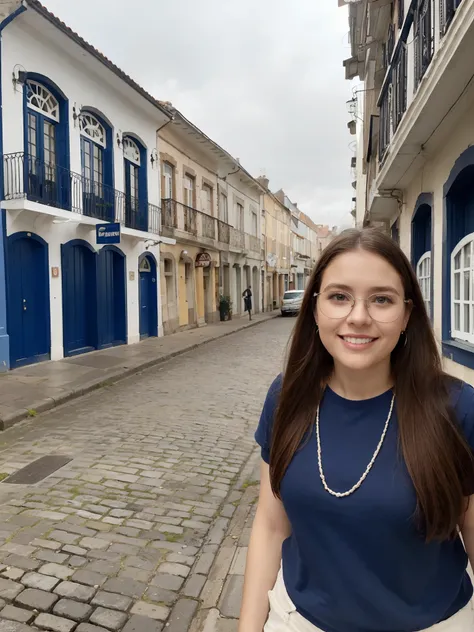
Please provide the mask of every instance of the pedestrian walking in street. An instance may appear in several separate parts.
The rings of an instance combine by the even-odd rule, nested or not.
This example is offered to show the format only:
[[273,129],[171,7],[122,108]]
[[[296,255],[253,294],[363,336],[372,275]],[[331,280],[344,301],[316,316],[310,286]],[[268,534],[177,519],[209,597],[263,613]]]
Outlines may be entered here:
[[262,455],[260,495],[249,546],[239,632],[270,632],[474,632],[473,588],[466,570],[468,561],[474,562],[474,388],[444,373],[417,279],[407,258],[393,240],[372,228],[342,232],[324,251],[310,279],[294,333],[285,372],[270,386],[256,434]]
[[251,286],[249,285],[247,289],[244,291],[242,295],[244,299],[244,308],[246,312],[248,312],[249,316],[249,320],[252,320],[252,297],[253,295],[251,290]]

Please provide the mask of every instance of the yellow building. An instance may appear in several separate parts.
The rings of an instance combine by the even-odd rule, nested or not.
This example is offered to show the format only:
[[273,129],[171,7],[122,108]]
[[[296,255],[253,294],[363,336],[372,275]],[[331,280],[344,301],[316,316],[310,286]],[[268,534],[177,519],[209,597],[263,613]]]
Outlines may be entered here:
[[263,198],[264,220],[263,224],[265,253],[265,271],[264,300],[266,310],[277,309],[280,305],[283,294],[289,287],[291,267],[291,253],[290,249],[291,239],[291,211],[268,189],[269,181],[265,176],[258,179],[265,191]]
[[232,300],[235,314],[240,314],[244,281],[251,277],[254,281],[254,311],[259,311],[259,282],[261,262],[260,201],[261,185],[247,173],[239,163],[176,110],[169,105],[174,120],[157,132],[161,177],[163,235],[176,239],[176,246],[161,245],[161,299],[164,333],[168,334],[190,327],[201,326],[219,320],[219,298],[226,290]]

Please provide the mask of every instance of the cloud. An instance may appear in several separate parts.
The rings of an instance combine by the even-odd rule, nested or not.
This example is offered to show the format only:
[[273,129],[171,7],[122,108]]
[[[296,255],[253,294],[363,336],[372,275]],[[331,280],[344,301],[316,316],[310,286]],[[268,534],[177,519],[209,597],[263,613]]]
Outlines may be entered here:
[[342,60],[349,56],[347,11],[338,8],[336,0],[296,0],[291,4],[284,0],[241,0],[237,3],[230,0],[139,0],[132,4],[123,0],[84,0],[66,3],[62,0],[45,0],[46,6],[121,67],[158,98],[170,101],[207,134],[233,155],[238,156],[245,167],[256,176],[266,174],[273,190],[283,189],[315,221],[334,225],[348,222],[352,193],[350,172],[351,140],[346,125],[349,118],[345,103],[351,96],[351,85],[345,81]]

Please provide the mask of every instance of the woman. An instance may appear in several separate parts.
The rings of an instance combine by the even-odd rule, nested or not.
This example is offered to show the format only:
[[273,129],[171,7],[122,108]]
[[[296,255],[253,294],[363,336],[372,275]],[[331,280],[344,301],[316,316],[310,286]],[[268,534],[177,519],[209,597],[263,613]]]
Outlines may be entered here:
[[249,547],[239,632],[411,632],[428,629],[434,632],[473,632],[472,584],[466,572],[468,558],[474,562],[474,504],[467,501],[474,492],[474,388],[443,374],[437,347],[415,275],[401,249],[388,237],[372,229],[345,231],[325,249],[310,280],[295,330],[285,372],[270,387],[256,434],[262,453],[260,496]]
[[251,290],[251,286],[249,285],[247,289],[244,291],[242,295],[244,299],[244,307],[246,312],[248,312],[249,316],[249,320],[252,320],[251,314],[252,310],[252,297],[253,295]]

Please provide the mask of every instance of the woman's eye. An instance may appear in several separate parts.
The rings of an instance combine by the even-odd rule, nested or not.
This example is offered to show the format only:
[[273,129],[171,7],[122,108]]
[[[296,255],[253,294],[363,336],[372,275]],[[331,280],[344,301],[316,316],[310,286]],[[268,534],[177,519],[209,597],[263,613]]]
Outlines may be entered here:
[[390,297],[386,296],[376,296],[372,297],[372,302],[379,305],[390,305],[394,302],[393,301]]
[[337,302],[341,302],[349,300],[349,297],[346,295],[342,293],[333,293],[330,298],[335,301]]

